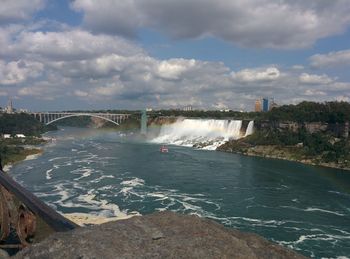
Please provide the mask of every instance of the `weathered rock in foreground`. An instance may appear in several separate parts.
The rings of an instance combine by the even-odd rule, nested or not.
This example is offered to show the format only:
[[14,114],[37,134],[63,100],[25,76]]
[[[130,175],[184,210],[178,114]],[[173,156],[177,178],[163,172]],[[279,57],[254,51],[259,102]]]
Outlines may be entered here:
[[270,242],[256,235],[226,228],[212,221],[194,216],[181,215],[170,212],[162,212],[140,217],[134,217],[129,219],[81,228],[68,232],[55,234],[40,243],[24,250],[17,254],[15,258],[84,258],[210,258],[305,258],[297,253]]

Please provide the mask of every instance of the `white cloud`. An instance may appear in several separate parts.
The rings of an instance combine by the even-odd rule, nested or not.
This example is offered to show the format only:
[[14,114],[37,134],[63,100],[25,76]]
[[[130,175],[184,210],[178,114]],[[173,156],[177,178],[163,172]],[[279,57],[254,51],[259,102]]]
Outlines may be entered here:
[[84,107],[94,105],[98,107],[119,107],[138,109],[146,107],[163,108],[176,108],[191,104],[196,108],[212,109],[220,107],[252,110],[255,98],[262,96],[269,96],[287,103],[291,101],[306,99],[311,100],[322,100],[344,95],[349,91],[349,83],[340,82],[325,75],[301,74],[303,68],[284,70],[275,66],[265,66],[234,71],[221,62],[215,62],[181,58],[161,59],[150,56],[146,51],[136,44],[117,36],[96,34],[80,29],[63,26],[56,32],[49,31],[41,32],[41,28],[29,29],[21,25],[0,28],[0,55],[3,59],[0,63],[0,86],[5,85],[11,91],[6,91],[9,96],[17,95],[22,99],[31,99],[48,100],[49,105],[56,103],[56,107],[67,108],[80,104]]
[[344,50],[333,52],[332,52],[325,54],[317,54],[310,57],[310,60],[311,66],[319,68],[325,67],[342,66],[349,66],[350,64],[350,49],[346,49],[348,50]]
[[43,8],[45,4],[45,0],[1,0],[0,9],[0,24],[4,23],[15,22],[29,19],[32,15],[35,12]]
[[162,0],[126,0],[122,1],[106,0],[95,1],[87,0],[74,0],[71,7],[78,11],[82,11],[84,16],[84,25],[95,32],[114,33],[130,36],[135,36],[138,29],[146,27],[154,28],[176,38],[195,38],[207,36],[214,36],[243,46],[273,48],[302,48],[310,46],[320,39],[346,31],[350,23],[350,6],[348,0],[322,1],[318,0],[300,1],[302,0],[292,1],[284,0],[280,1],[268,0],[235,0],[231,1],[223,0],[190,0],[186,1],[170,0],[166,1]]
[[278,79],[280,76],[280,72],[277,68],[273,67],[268,67],[270,68],[262,69],[246,69],[239,71],[236,73],[232,73],[233,78],[241,82],[251,82],[266,81],[270,81]]
[[334,81],[331,78],[324,74],[323,75],[319,75],[304,73],[303,73],[299,76],[299,80],[301,83],[310,84],[328,84],[332,82]]
[[86,97],[90,94],[86,92],[81,90],[75,90],[74,93],[75,96],[80,97]]
[[169,60],[166,60],[159,62],[157,70],[158,77],[159,76],[165,79],[179,79],[182,73],[194,66],[196,65],[196,61],[193,59],[189,60],[181,59],[173,59]]
[[112,84],[108,84],[105,86],[94,88],[92,91],[94,94],[106,97],[112,97],[112,96],[117,94],[123,89],[123,85],[120,83],[110,83]]
[[24,27],[17,26],[15,27],[0,28],[0,33],[4,36],[0,36],[0,55],[7,56],[14,56],[25,55],[28,57],[32,57],[50,60],[60,61],[61,60],[74,60],[85,59],[94,57],[98,57],[105,54],[117,54],[125,56],[128,56],[143,52],[143,50],[135,44],[128,41],[120,37],[104,35],[96,35],[80,29],[70,29],[63,31],[58,31],[54,32],[50,31],[46,32],[38,31],[29,31]]
[[40,62],[35,62],[24,60],[12,61],[8,63],[5,62],[0,60],[0,85],[11,85],[21,83],[25,81],[29,78],[34,78],[39,77],[43,70],[43,64],[39,63]]
[[350,96],[340,95],[342,96],[336,96],[335,99],[337,101],[350,102]]
[[327,94],[323,91],[314,90],[310,89],[307,89],[304,93],[304,95],[309,96],[316,96],[314,95],[326,96]]

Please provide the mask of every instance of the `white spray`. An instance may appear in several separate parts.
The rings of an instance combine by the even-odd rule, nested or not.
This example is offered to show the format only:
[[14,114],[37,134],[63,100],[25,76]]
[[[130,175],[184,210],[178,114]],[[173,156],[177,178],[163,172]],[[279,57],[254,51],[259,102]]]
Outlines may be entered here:
[[[186,146],[199,146],[204,149],[215,150],[220,145],[231,139],[238,139],[242,137],[241,133],[242,121],[240,120],[226,120],[204,119],[186,119],[182,120],[179,120],[172,124],[168,125],[163,125],[159,134],[159,136],[152,140],[152,142],[159,143],[163,143]],[[251,134],[253,126],[254,125],[250,122],[248,126],[249,130],[246,134],[247,135]]]

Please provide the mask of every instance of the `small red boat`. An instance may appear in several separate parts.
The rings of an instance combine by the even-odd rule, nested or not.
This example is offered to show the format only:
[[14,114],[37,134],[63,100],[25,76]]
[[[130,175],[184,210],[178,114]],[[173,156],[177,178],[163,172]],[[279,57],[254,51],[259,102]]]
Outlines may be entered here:
[[167,147],[163,145],[163,146],[160,147],[160,152],[165,153],[167,153],[169,151]]

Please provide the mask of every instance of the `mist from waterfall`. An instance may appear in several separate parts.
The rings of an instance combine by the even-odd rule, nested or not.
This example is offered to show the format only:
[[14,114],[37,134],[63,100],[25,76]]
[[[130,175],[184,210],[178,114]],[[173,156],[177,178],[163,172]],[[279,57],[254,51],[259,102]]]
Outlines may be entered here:
[[242,120],[228,120],[206,119],[180,119],[171,125],[162,125],[159,135],[150,142],[161,143],[195,147],[210,150],[214,150],[219,146],[231,139],[237,139],[250,134],[253,132],[253,125],[252,120],[248,125],[246,133],[242,134],[241,130],[242,126]]

